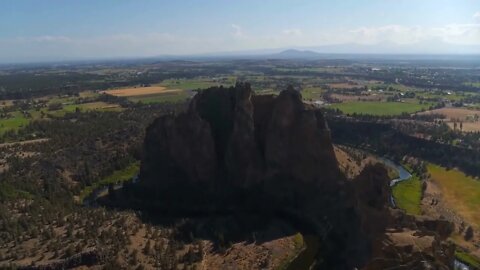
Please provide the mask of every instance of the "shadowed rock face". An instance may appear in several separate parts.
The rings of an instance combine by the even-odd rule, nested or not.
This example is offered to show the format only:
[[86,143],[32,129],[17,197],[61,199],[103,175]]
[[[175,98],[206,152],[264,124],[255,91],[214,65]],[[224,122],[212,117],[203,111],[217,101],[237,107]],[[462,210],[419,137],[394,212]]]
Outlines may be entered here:
[[[159,118],[148,127],[144,144],[145,148],[137,190],[142,198],[139,204],[158,211],[208,214],[220,212],[237,213],[242,211],[281,216],[288,219],[304,232],[316,235],[321,243],[316,267],[323,269],[349,269],[365,266],[369,269],[378,269],[407,262],[413,265],[425,262],[419,259],[429,256],[432,265],[448,265],[450,253],[440,252],[448,249],[442,242],[450,232],[449,225],[438,221],[419,221],[400,212],[392,214],[389,204],[390,192],[388,175],[384,167],[379,165],[368,166],[354,181],[346,181],[339,169],[331,141],[329,129],[321,112],[306,107],[297,91],[289,88],[276,96],[255,96],[248,84],[239,84],[230,88],[212,88],[199,92],[191,102],[187,111],[178,115],[168,115]],[[399,230],[420,231],[425,234],[442,236],[430,244],[434,249],[416,251],[415,256],[404,256],[403,252],[410,253],[408,245],[404,251],[395,248],[394,236],[386,236],[387,227]],[[431,250],[448,256],[433,256]],[[400,239],[406,238],[402,233]]]
[[159,118],[148,128],[145,140],[145,157],[142,163],[141,176],[142,181],[156,186],[169,185],[178,182],[201,183],[216,185],[246,188],[279,178],[287,178],[293,181],[320,186],[337,182],[332,180],[340,176],[330,137],[330,133],[321,113],[306,108],[299,93],[292,89],[284,90],[278,97],[270,96],[254,96],[249,84],[238,84],[232,88],[211,88],[198,93],[192,101],[187,112],[176,116],[170,115]]

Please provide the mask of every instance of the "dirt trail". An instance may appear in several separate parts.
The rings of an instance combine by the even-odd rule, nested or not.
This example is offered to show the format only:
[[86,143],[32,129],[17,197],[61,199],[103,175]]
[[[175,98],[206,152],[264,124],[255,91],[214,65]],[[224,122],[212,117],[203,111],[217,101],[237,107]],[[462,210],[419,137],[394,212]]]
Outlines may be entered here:
[[0,148],[9,147],[17,145],[23,145],[37,143],[41,143],[51,140],[48,138],[44,138],[40,139],[37,139],[22,141],[17,142],[3,143],[0,144]]

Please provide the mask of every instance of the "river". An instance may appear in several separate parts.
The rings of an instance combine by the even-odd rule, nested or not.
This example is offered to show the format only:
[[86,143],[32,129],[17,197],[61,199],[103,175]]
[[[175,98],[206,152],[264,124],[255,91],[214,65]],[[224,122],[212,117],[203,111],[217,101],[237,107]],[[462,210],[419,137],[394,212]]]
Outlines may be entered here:
[[470,270],[470,267],[467,265],[463,263],[456,259],[455,258],[454,265],[454,270]]
[[[378,159],[387,166],[396,170],[397,170],[399,177],[390,181],[390,187],[394,186],[398,183],[409,179],[412,177],[411,173],[407,171],[404,167],[398,164],[397,164],[390,160],[382,157]],[[396,204],[393,195],[391,195],[390,198],[392,207],[396,208]]]
[[[397,164],[390,160],[385,158],[379,158],[381,162],[383,162],[385,165],[390,167],[396,169],[399,175],[399,177],[395,179],[390,181],[390,187],[392,187],[398,183],[409,179],[412,177],[411,173],[407,171],[404,167],[398,164]],[[454,263],[454,270],[470,270],[470,267],[466,264],[462,262],[455,258]],[[391,202],[393,207],[396,207],[395,201],[392,195],[391,198]]]

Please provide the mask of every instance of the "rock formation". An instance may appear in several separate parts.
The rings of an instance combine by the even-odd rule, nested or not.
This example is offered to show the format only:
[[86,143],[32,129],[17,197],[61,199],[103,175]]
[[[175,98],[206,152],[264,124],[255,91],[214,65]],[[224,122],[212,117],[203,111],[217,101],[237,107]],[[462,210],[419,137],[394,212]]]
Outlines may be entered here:
[[[418,220],[403,213],[397,213],[389,208],[390,192],[388,174],[381,165],[367,166],[355,180],[349,182],[339,170],[327,124],[321,112],[305,105],[299,93],[290,87],[276,96],[255,96],[248,84],[238,84],[230,88],[217,87],[201,91],[194,97],[186,111],[179,114],[162,116],[148,127],[145,139],[145,148],[137,191],[143,202],[158,211],[174,213],[194,213],[199,214],[250,212],[281,216],[293,222],[298,229],[318,236],[321,248],[316,266],[323,269],[349,269],[365,266],[369,269],[379,269],[405,260],[415,266],[419,257],[431,265],[447,265],[451,255],[448,246],[444,244],[445,235],[449,234],[449,226],[439,221]],[[401,254],[409,252],[409,247],[399,250],[395,249],[394,237],[385,232],[393,229],[401,233],[406,227],[408,232],[430,235],[433,239],[428,247],[415,251],[417,255],[407,256]],[[372,256],[377,256],[375,261],[371,261]],[[392,255],[393,250],[401,253]]]
[[239,84],[233,88],[212,88],[201,92],[194,97],[187,112],[175,116],[169,115],[159,118],[148,128],[145,143],[145,159],[142,165],[142,177],[145,181],[165,183],[170,181],[207,182],[221,182],[232,186],[247,187],[274,177],[291,177],[301,182],[321,184],[322,181],[336,177],[339,173],[328,129],[321,113],[306,109],[298,92],[292,89],[284,91],[277,97],[269,96],[255,96],[248,84]]

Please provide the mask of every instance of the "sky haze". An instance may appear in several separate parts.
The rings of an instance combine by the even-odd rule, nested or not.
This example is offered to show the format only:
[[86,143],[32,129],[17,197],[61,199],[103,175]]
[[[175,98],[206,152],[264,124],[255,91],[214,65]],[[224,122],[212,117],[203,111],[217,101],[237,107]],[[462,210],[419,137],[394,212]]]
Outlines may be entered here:
[[240,1],[218,0],[155,1],[111,0],[95,1],[19,0],[0,1],[0,62],[23,62],[126,57],[143,57],[165,55],[184,55],[282,48],[312,48],[318,51],[360,53],[364,52],[397,53],[473,54],[480,54],[480,1],[476,0],[367,0],[322,1],[314,0],[244,0]]

